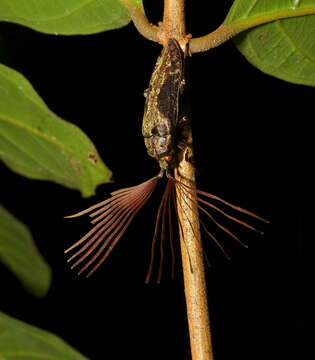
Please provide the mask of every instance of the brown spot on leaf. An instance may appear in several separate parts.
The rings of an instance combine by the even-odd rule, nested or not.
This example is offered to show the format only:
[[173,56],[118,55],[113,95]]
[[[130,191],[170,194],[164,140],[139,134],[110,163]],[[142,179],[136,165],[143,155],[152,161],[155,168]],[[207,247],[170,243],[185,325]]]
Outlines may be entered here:
[[91,152],[89,152],[88,156],[88,160],[92,162],[94,164],[96,164],[98,160],[97,161],[97,157],[95,153]]

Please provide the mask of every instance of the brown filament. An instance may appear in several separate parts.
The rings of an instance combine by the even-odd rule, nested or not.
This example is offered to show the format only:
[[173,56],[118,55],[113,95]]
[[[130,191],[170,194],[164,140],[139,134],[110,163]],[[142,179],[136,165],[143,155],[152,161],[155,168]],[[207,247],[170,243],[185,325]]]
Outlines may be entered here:
[[[118,231],[120,230],[127,220],[134,208],[135,207],[131,207],[131,209],[125,210],[119,218],[117,218],[115,222],[109,227],[107,231],[102,234],[98,239],[90,248],[76,263],[72,265],[72,268],[76,267],[79,263],[81,263],[90,253],[96,249],[110,232],[114,229],[116,229],[110,234],[112,235],[108,236],[101,247],[89,262],[80,270],[79,274],[81,273],[100,256],[101,253],[109,243]],[[86,244],[89,245],[91,244]]]
[[206,214],[215,224],[216,225],[225,232],[233,238],[241,245],[246,248],[248,248],[248,246],[241,241],[237,236],[225,227],[216,221],[214,217],[212,215],[199,205],[198,204],[198,208]]
[[230,260],[230,257],[224,249],[223,247],[213,234],[209,232],[207,228],[201,219],[199,219],[200,223],[202,226],[204,230],[208,235],[215,243],[219,248],[227,259]]
[[[196,238],[196,235],[194,227],[191,222],[190,218],[186,215],[186,213],[184,209],[182,209],[186,219],[187,220],[194,235]],[[182,196],[183,200],[188,207],[195,213],[194,209],[192,209],[191,205],[187,203],[185,196]],[[177,182],[175,186],[178,188],[179,186],[179,191],[184,193],[185,189],[181,187]],[[193,196],[195,195],[191,193],[190,193],[189,194]],[[189,199],[192,201],[194,201],[191,198]],[[199,216],[198,217],[199,219]]]
[[103,218],[115,208],[119,208],[126,203],[130,199],[129,195],[131,194],[127,193],[126,194],[116,199],[104,207],[97,211],[91,214],[89,214],[90,217],[94,217],[99,214],[101,214],[99,216],[91,221],[92,224],[96,223]]
[[168,206],[169,197],[169,193],[170,181],[168,181],[165,191],[166,194],[165,199],[163,206],[162,215],[162,226],[161,231],[160,250],[160,263],[159,267],[158,278],[157,282],[160,283],[162,277],[162,273],[164,260],[164,250],[165,230],[165,223],[166,213],[166,209]]
[[257,232],[261,234],[263,234],[264,233],[260,231],[255,228],[247,223],[232,216],[226,213],[222,210],[209,202],[206,201],[198,197],[197,200],[203,203],[204,203],[210,207],[214,209],[222,214],[226,217],[244,226],[245,227],[249,228],[249,229]]
[[[76,267],[80,263],[95,249],[112,230],[115,229],[112,233],[106,240],[103,245],[104,246],[100,249],[104,249],[110,241],[119,230],[124,224],[127,220],[130,214],[133,210],[135,206],[133,204],[124,210],[120,210],[117,215],[102,228],[87,244],[71,257],[68,261],[71,261],[75,257],[81,253],[88,247],[92,245],[88,251],[74,264],[70,267],[72,268]],[[97,252],[97,254],[90,260],[94,261],[98,256],[101,252]],[[97,237],[102,234],[99,238]],[[103,220],[106,221],[107,219]]]
[[148,283],[150,279],[152,272],[154,260],[154,255],[155,245],[157,240],[159,224],[160,223],[161,213],[165,206],[165,201],[167,201],[167,199],[169,188],[170,181],[168,181],[167,185],[163,194],[161,202],[158,211],[155,225],[155,229],[151,247],[151,259],[148,271],[146,278],[145,283]]
[[[130,200],[133,204],[130,209],[124,212],[124,216],[122,220],[120,218],[116,220],[116,222],[111,226],[111,230],[116,229],[112,233],[106,240],[98,251],[88,263],[80,270],[79,274],[81,273],[88,267],[98,258],[109,243],[114,238],[114,240],[105,254],[88,274],[89,277],[103,262],[107,257],[112,250],[114,246],[118,241],[124,233],[132,220],[144,204],[147,201],[153,190],[154,189],[148,189],[149,191],[142,196],[139,200],[135,200],[137,193],[133,194]],[[115,235],[126,222],[126,224],[118,234],[115,238],[114,237]],[[98,243],[100,243],[106,235],[104,234],[101,239],[98,240]]]
[[[110,213],[108,217],[98,224],[88,233],[77,242],[68,249],[65,251],[67,252],[71,250],[79,245],[83,242],[91,235],[100,227],[104,225],[96,234],[92,239],[90,239],[88,243],[79,251],[72,256],[68,261],[70,261],[79,254],[86,248],[92,244],[98,237],[101,234],[108,228],[117,217],[123,210],[123,207],[122,209],[118,208],[116,212],[112,210],[116,210],[116,206],[112,209],[108,209],[112,211],[112,213]],[[119,211],[117,215],[115,215],[117,211]],[[128,206],[125,210],[130,208]],[[110,220],[113,216],[113,218],[110,222]]]
[[83,253],[75,263],[70,268],[75,268],[84,260],[102,243],[102,245],[89,261],[83,266],[79,272],[80,274],[96,261],[108,245],[110,245],[104,255],[89,272],[87,276],[90,276],[102,263],[107,257],[124,233],[134,217],[147,201],[155,188],[160,176],[157,176],[141,184],[131,187],[122,189],[111,193],[112,197],[83,211],[69,217],[80,216],[100,207],[102,208],[89,215],[92,217],[100,215],[91,221],[93,224],[97,223],[89,232],[73,245],[65,251],[66,253],[77,247],[88,240],[79,250],[67,260],[71,261],[78,256]]
[[[203,203],[202,199],[198,198],[196,199],[198,200],[194,200],[190,198],[190,200],[195,202],[200,210],[206,214],[218,227],[228,234],[233,238],[241,245],[246,248],[248,248],[248,246],[241,241],[237,236],[225,227],[218,222],[214,217],[199,204],[198,201],[202,201]],[[253,230],[257,231],[256,229],[246,223],[228,215],[219,209],[215,207],[215,208],[226,216],[241,224],[250,229]],[[210,235],[203,222],[202,225],[205,230],[210,237],[214,239],[217,245],[219,244],[212,234]],[[208,205],[212,207],[212,203],[204,202]],[[191,195],[192,194],[188,192],[188,194],[190,194]],[[224,254],[226,255],[225,251]],[[226,256],[226,257],[230,258],[227,256]],[[200,222],[201,224],[201,219]]]
[[[130,224],[133,219],[136,215],[143,205],[143,203],[137,207],[136,211],[133,212],[130,218],[122,230],[118,235],[113,241],[104,255],[94,267],[87,275],[87,277],[88,277],[97,270],[98,267],[104,262],[115,246]],[[95,261],[95,260],[100,254],[103,250],[107,244],[104,243],[104,244],[97,254],[94,257],[94,258],[90,260],[88,264],[84,265],[86,266],[80,270],[80,273],[86,269],[91,263]],[[146,198],[145,203],[147,200]]]
[[[237,236],[225,227],[218,222],[211,214],[200,205],[200,202],[205,204],[230,219],[249,229],[264,234],[246,222],[236,218],[228,214],[216,206],[209,202],[197,196],[196,197],[196,193],[219,201],[224,204],[236,211],[240,212],[255,218],[266,223],[270,222],[255,214],[244,209],[234,205],[216,196],[197,189],[191,187],[175,179],[174,178],[175,183],[180,189],[182,191],[188,196],[189,200],[195,203],[199,209],[209,217],[218,227],[229,235],[234,239],[241,245],[247,248],[248,246],[241,241]],[[205,231],[211,238],[220,249],[227,259],[230,259],[229,255],[226,252],[222,246],[216,238],[208,230],[204,223],[199,219],[201,225]],[[187,202],[184,195],[183,199],[189,208],[196,212]],[[190,224],[191,229],[193,229],[191,222]]]
[[[269,221],[247,210],[240,207],[234,205],[226,201],[215,195],[200,190],[189,186],[173,178],[174,181],[187,188],[194,191],[198,194],[211,198],[220,202],[237,211],[243,213],[259,220],[265,223],[269,223]],[[215,205],[210,204],[213,206]]]
[[[185,241],[185,237],[183,231],[183,227],[181,222],[179,218],[178,211],[177,203],[176,198],[176,187],[173,186],[172,190],[172,200],[175,211],[176,216],[180,231],[183,242],[186,248],[189,261],[190,271],[193,272],[191,260],[189,251],[188,250],[187,245]],[[170,179],[175,180],[174,178],[170,177]]]
[[173,233],[172,214],[171,208],[172,192],[174,191],[174,187],[172,186],[168,194],[168,210],[169,228],[170,241],[171,255],[171,259],[172,263],[171,268],[171,274],[172,278],[174,278],[175,270],[175,254],[173,237]]
[[[71,269],[75,268],[91,255],[90,260],[78,271],[79,275],[94,264],[87,277],[91,275],[106,259],[125,232],[133,219],[150,197],[155,188],[158,181],[162,176],[162,171],[159,175],[138,185],[122,189],[112,192],[110,198],[67,218],[77,217],[88,213],[94,219],[90,221],[94,226],[89,232],[65,251],[66,253],[82,245],[67,261],[70,262],[77,258],[76,262],[72,264]],[[159,228],[161,223],[160,240],[160,259],[157,282],[161,282],[164,260],[164,247],[166,227],[168,225],[172,265],[171,273],[174,278],[175,266],[175,255],[172,216],[172,204],[178,221],[176,194],[177,190],[187,206],[196,213],[199,209],[203,213],[219,228],[243,246],[248,247],[237,236],[224,226],[219,223],[201,204],[206,205],[227,218],[253,231],[261,232],[246,222],[229,214],[210,202],[201,198],[202,195],[225,205],[229,208],[267,223],[268,221],[253,213],[232,204],[216,196],[189,186],[174,178],[168,173],[168,181],[164,191],[156,217],[155,228],[151,248],[151,258],[145,282],[149,283],[152,273],[155,255],[155,248],[159,233]],[[214,235],[210,233],[203,221],[199,219],[201,226],[222,252],[226,258],[231,259]],[[194,231],[194,226],[186,215],[186,211],[182,208],[184,215],[187,219],[192,230]],[[183,229],[179,221],[179,231],[183,234]],[[194,208],[192,204],[196,205],[198,209]]]
[[95,209],[100,207],[112,201],[113,199],[114,198],[111,198],[107,199],[102,202],[96,204],[82,211],[69,216],[65,216],[65,218],[73,218],[81,216],[90,212]]
[[[215,243],[219,248],[227,259],[229,260],[230,258],[228,254],[226,252],[223,247],[215,237],[212,233],[210,233],[205,225],[198,215],[199,221],[205,231],[209,236]],[[205,210],[199,205],[196,199],[191,199],[193,198],[189,197],[190,201],[194,201],[198,208],[207,213],[211,220],[215,222],[215,224],[221,227],[221,225],[217,223],[213,217]],[[184,196],[183,199],[187,206],[196,214],[196,210],[192,208],[193,207],[189,204],[187,202]],[[181,188],[181,190],[185,191],[186,197],[188,193],[188,195],[195,196],[195,194],[193,194],[184,189]],[[192,231],[194,231],[194,229],[191,223],[192,222],[189,222],[190,228],[191,226]]]

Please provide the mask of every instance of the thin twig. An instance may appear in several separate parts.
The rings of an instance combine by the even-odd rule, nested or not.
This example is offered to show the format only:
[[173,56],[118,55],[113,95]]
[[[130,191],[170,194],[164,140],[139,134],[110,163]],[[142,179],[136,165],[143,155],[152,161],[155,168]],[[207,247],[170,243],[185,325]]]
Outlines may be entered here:
[[[200,235],[200,231],[198,210],[196,202],[191,201],[188,194],[183,191],[177,191],[177,207],[179,220],[183,229],[180,233],[181,241],[181,246],[182,262],[184,277],[186,302],[192,355],[192,360],[213,360],[211,337],[208,308],[204,267],[203,250]],[[175,173],[176,179],[190,186],[195,188],[194,168],[191,163],[186,161],[184,156]]]
[[[200,236],[198,209],[196,203],[190,199],[186,192],[176,188],[177,201],[175,205],[179,222],[182,262],[184,277],[185,291],[192,360],[213,360],[213,357],[207,299],[207,294],[204,270],[203,251]],[[133,21],[138,30],[142,35],[151,40],[156,41],[162,44],[167,44],[169,39],[176,39],[186,56],[186,45],[190,38],[185,31],[185,14],[184,10],[185,0],[164,0],[164,7],[163,22],[157,27],[150,24],[145,15],[144,9],[139,6],[131,5],[135,4],[134,0],[120,0],[129,10]],[[185,149],[185,156],[180,154],[181,161],[175,171],[175,178],[181,182],[195,189],[194,169],[191,163],[185,159],[190,158],[192,154],[192,147],[190,146]],[[185,127],[189,144],[192,144],[191,126],[187,123]],[[158,217],[165,213],[166,209],[164,205],[161,204]],[[150,277],[151,269],[151,265],[148,275]],[[164,211],[160,210],[164,206]]]
[[164,35],[167,39],[171,38],[175,39],[179,41],[185,38],[185,13],[184,8],[185,4],[185,0],[164,0],[164,6],[163,25]]
[[[180,229],[181,248],[182,262],[184,278],[186,303],[191,346],[192,360],[213,360],[210,328],[205,277],[204,271],[203,250],[201,242],[198,209],[195,204],[185,193],[177,188],[177,210]],[[174,38],[184,47],[187,42],[187,37],[185,31],[184,0],[165,0],[164,5],[163,28],[165,36],[170,38]],[[190,162],[185,160],[192,157],[192,145],[190,145],[180,157],[182,159],[175,171],[175,178],[191,187],[196,188],[194,173],[194,168]],[[192,144],[192,137],[190,124],[188,122],[185,126],[185,134],[187,137],[187,143]]]
[[210,33],[201,37],[195,38],[190,39],[190,50],[192,54],[194,53],[206,51],[218,46],[229,40],[239,32],[237,29],[230,25],[222,24],[217,29]]
[[196,38],[191,39],[190,44],[190,49],[191,53],[206,51],[218,46],[222,44],[227,41],[241,32],[251,28],[278,20],[282,19],[295,17],[309,15],[313,15],[315,12],[314,6],[310,6],[297,9],[289,9],[276,11],[274,12],[256,16],[229,23],[228,24],[225,20],[218,28],[212,32],[206,35]]

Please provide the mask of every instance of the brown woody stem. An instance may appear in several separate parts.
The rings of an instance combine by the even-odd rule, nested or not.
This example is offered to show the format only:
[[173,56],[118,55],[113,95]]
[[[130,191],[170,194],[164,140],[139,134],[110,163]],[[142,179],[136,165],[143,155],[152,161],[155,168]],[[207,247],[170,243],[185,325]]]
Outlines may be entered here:
[[171,38],[175,39],[179,41],[185,36],[185,14],[184,10],[185,0],[164,0],[163,28],[164,32],[166,38]]
[[[198,210],[196,203],[192,202],[187,192],[180,191],[177,187],[177,207],[180,231],[181,250],[187,311],[189,329],[192,360],[213,360],[206,287],[203,257],[203,250],[201,242],[200,234]],[[157,27],[151,25],[147,19],[143,8],[138,5],[136,6],[134,0],[121,0],[130,12],[133,21],[139,32],[148,39],[164,44],[168,43],[168,39],[176,39],[181,46],[184,52],[189,38],[185,32],[185,14],[184,10],[185,0],[164,0],[164,9],[163,22]],[[181,160],[178,166],[175,170],[175,178],[193,188],[195,188],[194,168],[191,162],[184,160],[192,156],[192,146],[188,146],[184,154],[180,154]],[[185,124],[185,131],[189,139],[188,143],[192,144],[191,128],[189,124]]]
[[[205,279],[202,242],[201,244],[198,210],[196,203],[191,201],[187,192],[184,192],[177,188],[177,201],[178,215],[180,223],[181,249],[185,288],[185,292],[188,320],[190,337],[191,351],[193,360],[213,360],[213,357],[208,309],[206,284]],[[195,187],[194,169],[190,162],[186,162],[183,158],[175,172],[175,178],[191,187]]]
[[[177,208],[179,221],[181,244],[181,250],[184,279],[186,303],[191,346],[192,360],[213,360],[210,328],[205,277],[204,270],[203,251],[200,234],[198,210],[195,203],[193,203],[187,194],[177,188]],[[185,30],[184,5],[185,0],[164,0],[164,10],[163,23],[162,27],[165,38],[175,38],[183,47],[187,41]],[[184,159],[191,158],[192,154],[192,145],[185,150],[177,169],[175,169],[175,178],[180,181],[194,188],[195,184],[194,168],[190,162]],[[188,136],[188,143],[192,144],[192,136],[190,124],[186,124],[185,132]]]

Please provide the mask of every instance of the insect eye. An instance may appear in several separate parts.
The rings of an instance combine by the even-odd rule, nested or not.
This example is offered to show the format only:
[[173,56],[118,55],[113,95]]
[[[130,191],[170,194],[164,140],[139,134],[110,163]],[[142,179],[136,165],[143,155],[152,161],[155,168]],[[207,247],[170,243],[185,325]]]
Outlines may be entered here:
[[167,156],[164,158],[164,160],[169,161],[171,161],[173,158],[173,156],[171,155]]

